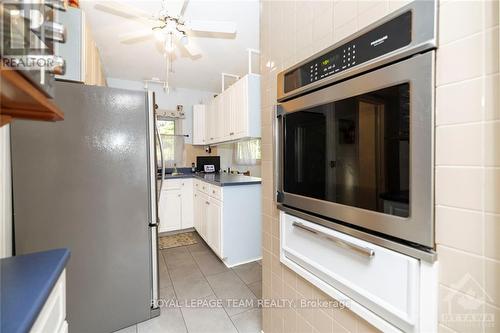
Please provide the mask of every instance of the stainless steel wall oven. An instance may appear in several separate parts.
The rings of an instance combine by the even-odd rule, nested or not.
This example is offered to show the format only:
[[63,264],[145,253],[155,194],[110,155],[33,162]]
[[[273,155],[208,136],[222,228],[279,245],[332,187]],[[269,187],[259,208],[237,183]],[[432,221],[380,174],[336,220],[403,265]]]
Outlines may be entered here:
[[341,224],[419,247],[434,248],[433,197],[434,76],[436,37],[436,3],[432,1],[416,1],[352,36],[284,71],[278,75],[278,103],[276,125],[276,172],[277,200],[281,209],[291,208],[323,219],[332,225]]

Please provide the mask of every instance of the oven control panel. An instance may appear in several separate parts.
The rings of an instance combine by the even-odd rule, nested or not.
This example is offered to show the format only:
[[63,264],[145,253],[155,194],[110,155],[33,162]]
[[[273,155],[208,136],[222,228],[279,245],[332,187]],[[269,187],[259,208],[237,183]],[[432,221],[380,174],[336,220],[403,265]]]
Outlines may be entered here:
[[346,70],[410,44],[412,35],[412,12],[408,11],[332,50],[326,51],[312,60],[286,73],[284,77],[284,92],[286,93]]

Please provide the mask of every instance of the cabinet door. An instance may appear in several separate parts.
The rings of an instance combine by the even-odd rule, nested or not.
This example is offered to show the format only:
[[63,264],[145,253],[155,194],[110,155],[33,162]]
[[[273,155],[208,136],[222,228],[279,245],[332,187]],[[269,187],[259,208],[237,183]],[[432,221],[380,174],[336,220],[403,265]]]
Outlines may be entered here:
[[239,104],[238,106],[239,100],[239,93],[238,82],[236,82],[229,88],[231,88],[230,93],[230,100],[228,116],[229,128],[228,127],[229,133],[229,139],[234,141],[237,128],[237,115]]
[[208,244],[207,230],[208,220],[208,208],[209,204],[208,197],[204,194],[200,194],[200,212],[201,216],[200,221],[201,226],[200,227],[202,239],[203,237]]
[[238,80],[236,88],[237,92],[235,93],[237,102],[235,106],[234,125],[234,136],[239,138],[247,135],[248,109],[248,75]]
[[160,219],[159,232],[164,232],[181,229],[181,190],[166,190],[161,193],[159,208],[159,213]]
[[232,101],[232,90],[233,92],[232,86],[228,87],[223,93],[223,106],[220,115],[220,124],[222,125],[221,134],[221,141],[227,141],[231,139],[230,135],[231,129],[231,123]]
[[198,190],[194,190],[193,199],[193,222],[195,230],[200,234],[201,234],[201,222],[202,216],[201,212],[202,208],[202,202],[200,198],[200,194]]
[[66,27],[67,35],[72,37],[67,39],[65,43],[55,43],[56,50],[56,54],[62,57],[66,62],[66,71],[65,75],[56,75],[56,78],[71,81],[84,82],[84,70],[85,52],[85,31],[86,29],[84,12],[81,9],[70,7],[69,6],[65,12],[58,12],[58,21]]
[[183,229],[190,228],[194,226],[193,207],[193,179],[184,179],[181,183],[181,203],[182,201],[181,210],[181,228]]
[[224,96],[225,95],[221,94],[215,98],[215,101],[212,118],[212,130],[213,138],[214,142],[219,142],[222,140],[223,120],[224,97]]
[[205,144],[205,105],[198,104],[193,106],[193,145],[201,145]]
[[222,256],[221,249],[221,232],[222,210],[222,206],[220,201],[210,198],[208,205],[208,210],[207,235],[208,243],[216,253],[220,256]]
[[205,111],[205,140],[207,144],[212,143],[214,139],[214,137],[212,129],[213,117],[214,113],[213,111],[214,109],[215,99],[212,99],[207,105],[207,107]]

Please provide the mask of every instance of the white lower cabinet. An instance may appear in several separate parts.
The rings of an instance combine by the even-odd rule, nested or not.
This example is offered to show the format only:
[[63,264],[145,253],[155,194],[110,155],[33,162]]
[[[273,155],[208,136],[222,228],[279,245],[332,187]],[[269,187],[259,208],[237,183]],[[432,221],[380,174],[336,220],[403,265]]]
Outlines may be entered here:
[[68,325],[66,321],[66,288],[65,271],[64,269],[58,280],[54,286],[44,305],[30,331],[30,333],[64,333],[68,332]]
[[166,232],[181,229],[181,190],[177,189],[173,189],[169,190],[162,190],[160,197],[159,206],[159,216],[160,220],[159,227],[159,232]]
[[193,198],[193,179],[182,179],[181,184],[181,229],[185,229],[194,227],[194,221]]
[[221,187],[195,179],[194,202],[194,227],[200,235],[210,247],[223,261],[229,267],[261,259],[261,185],[259,184]]
[[210,198],[207,202],[208,209],[207,210],[207,242],[214,252],[221,256],[221,233],[222,211],[222,204],[218,199]]
[[159,228],[159,232],[166,232],[190,228],[194,226],[193,192],[193,179],[169,179],[164,181],[159,202],[159,215],[160,221]]
[[170,179],[165,181],[162,188],[159,206],[159,215],[160,221],[159,232],[170,232],[194,227],[198,233],[210,247],[224,262],[229,267],[260,259],[261,253],[261,185],[257,184],[236,185],[220,187],[197,178],[191,179]]
[[194,196],[194,226],[202,238],[207,238],[207,221],[208,201],[208,197],[203,193],[199,191],[195,191]]

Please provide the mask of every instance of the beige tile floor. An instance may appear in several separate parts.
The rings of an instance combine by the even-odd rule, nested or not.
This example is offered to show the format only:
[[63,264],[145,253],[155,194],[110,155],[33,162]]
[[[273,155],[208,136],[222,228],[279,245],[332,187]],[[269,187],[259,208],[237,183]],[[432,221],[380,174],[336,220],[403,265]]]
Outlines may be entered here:
[[[160,298],[167,300],[178,300],[182,306],[178,307],[169,306],[162,307],[160,316],[116,332],[119,333],[224,333],[228,332],[241,333],[261,333],[261,309],[251,305],[245,306],[233,306],[224,301],[228,299],[256,300],[261,297],[261,289],[262,269],[259,262],[253,262],[228,269],[199,236],[198,244],[174,248],[160,251],[159,262],[160,284]],[[195,307],[185,306],[183,300],[223,300],[222,307]]]

